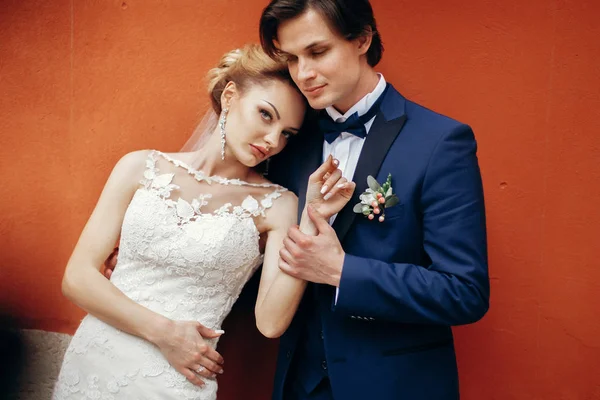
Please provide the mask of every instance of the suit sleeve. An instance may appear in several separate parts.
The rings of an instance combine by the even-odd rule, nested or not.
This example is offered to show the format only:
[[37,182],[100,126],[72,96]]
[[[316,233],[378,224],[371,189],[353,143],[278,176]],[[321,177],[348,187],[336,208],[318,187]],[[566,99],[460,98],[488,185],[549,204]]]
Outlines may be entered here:
[[460,325],[477,321],[487,312],[489,305],[489,287],[484,199],[481,177],[476,154],[476,143],[471,127],[461,125],[441,137],[431,155],[423,181],[420,203],[422,215],[424,241],[422,246],[432,262],[427,266],[399,263],[389,263],[346,254],[337,302],[334,306],[334,312],[369,320],[388,320],[402,323]]

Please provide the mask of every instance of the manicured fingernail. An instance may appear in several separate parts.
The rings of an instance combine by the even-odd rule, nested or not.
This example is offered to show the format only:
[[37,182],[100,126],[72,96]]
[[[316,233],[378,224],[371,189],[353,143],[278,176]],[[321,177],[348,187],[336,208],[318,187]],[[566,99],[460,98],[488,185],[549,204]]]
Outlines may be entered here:
[[333,161],[334,165],[338,166],[339,164],[339,160],[335,159]]
[[327,200],[331,198],[333,194],[332,193],[328,193],[324,196],[324,200]]
[[339,184],[338,183],[337,188],[344,188],[346,185],[346,183],[341,183],[343,184]]
[[215,330],[215,333],[219,334],[223,334],[226,332],[223,330]]
[[327,185],[323,186],[320,192],[322,194],[326,193],[328,190],[329,189]]
[[221,368],[218,372],[220,373],[218,374],[223,374],[224,372],[223,368],[222,370]]

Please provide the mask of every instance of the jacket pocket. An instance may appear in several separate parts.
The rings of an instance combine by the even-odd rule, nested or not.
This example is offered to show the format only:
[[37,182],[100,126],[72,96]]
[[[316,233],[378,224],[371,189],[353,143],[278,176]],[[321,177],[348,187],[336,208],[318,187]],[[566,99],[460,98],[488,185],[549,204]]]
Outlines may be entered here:
[[453,345],[453,341],[449,339],[441,341],[404,348],[386,350],[382,351],[382,356],[394,356],[407,354],[431,350],[444,347],[449,347]]

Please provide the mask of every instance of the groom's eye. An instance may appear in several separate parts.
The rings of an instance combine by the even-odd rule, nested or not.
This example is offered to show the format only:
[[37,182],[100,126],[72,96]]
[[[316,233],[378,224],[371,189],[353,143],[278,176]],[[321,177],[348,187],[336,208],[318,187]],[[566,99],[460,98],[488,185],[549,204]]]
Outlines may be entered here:
[[316,57],[320,56],[326,53],[327,51],[327,49],[319,49],[311,52],[311,56]]

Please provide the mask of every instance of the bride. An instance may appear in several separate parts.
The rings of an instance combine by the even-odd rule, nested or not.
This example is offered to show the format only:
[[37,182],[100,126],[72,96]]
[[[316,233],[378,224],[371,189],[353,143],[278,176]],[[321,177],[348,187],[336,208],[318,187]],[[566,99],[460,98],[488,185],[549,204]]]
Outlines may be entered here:
[[[280,151],[300,133],[307,106],[288,74],[287,65],[270,59],[256,44],[227,53],[209,74],[209,86],[215,123],[195,140],[191,151],[169,154],[154,150],[129,153],[116,164],[69,260],[63,280],[63,294],[88,313],[77,330],[66,353],[54,393],[54,399],[216,399],[217,386],[216,377],[223,372],[223,359],[216,349],[222,323],[246,282],[262,262],[263,266],[256,307],[257,325],[264,332],[275,326],[288,326],[301,298],[284,294],[295,279],[278,270],[279,251],[289,228],[297,222],[297,198],[293,193],[266,180],[256,167]],[[330,158],[310,177],[306,201],[326,218],[339,212],[352,196],[355,185],[341,177],[336,161]],[[118,263],[109,282],[101,274],[100,269],[120,235]],[[310,226],[310,222],[302,221],[301,227]]]

